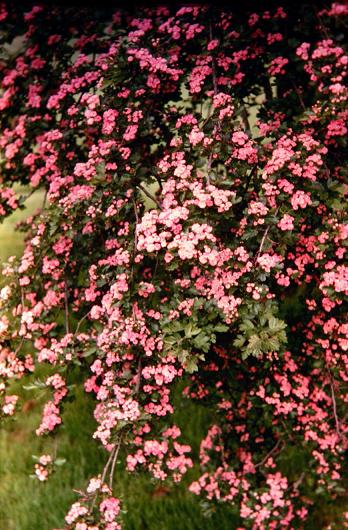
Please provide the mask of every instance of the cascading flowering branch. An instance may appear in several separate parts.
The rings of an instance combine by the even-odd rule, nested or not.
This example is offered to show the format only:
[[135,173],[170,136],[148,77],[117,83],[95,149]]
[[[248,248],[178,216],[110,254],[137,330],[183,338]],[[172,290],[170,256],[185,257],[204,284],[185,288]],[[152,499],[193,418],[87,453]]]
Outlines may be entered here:
[[[12,185],[19,183],[46,190],[44,207],[25,222],[26,247],[20,259],[11,258],[3,270],[0,330],[0,394],[2,416],[11,416],[20,402],[10,383],[45,368],[46,379],[37,384],[49,395],[36,435],[54,434],[62,422],[63,401],[73,392],[76,369],[87,393],[94,397],[97,429],[90,435],[106,448],[107,461],[100,475],[91,479],[80,499],[67,512],[65,528],[80,530],[119,530],[121,509],[112,475],[120,454],[128,471],[144,469],[158,479],[180,481],[190,467],[196,466],[196,479],[188,489],[208,501],[235,505],[242,529],[309,529],[316,504],[339,498],[347,467],[344,461],[348,431],[346,423],[348,341],[343,305],[348,288],[348,270],[344,262],[348,228],[343,205],[345,148],[347,131],[346,80],[348,58],[342,46],[342,28],[348,9],[342,2],[325,8],[309,3],[290,2],[282,7],[213,9],[208,5],[144,8],[135,16],[129,11],[45,8],[39,4],[26,13],[13,3],[1,3],[1,93],[1,165],[0,216],[5,217],[25,202]],[[184,428],[173,423],[173,396],[178,396],[178,383],[184,383],[183,399],[207,408],[214,419],[205,432],[196,458],[185,438]],[[40,480],[47,479],[49,454],[35,467]]]

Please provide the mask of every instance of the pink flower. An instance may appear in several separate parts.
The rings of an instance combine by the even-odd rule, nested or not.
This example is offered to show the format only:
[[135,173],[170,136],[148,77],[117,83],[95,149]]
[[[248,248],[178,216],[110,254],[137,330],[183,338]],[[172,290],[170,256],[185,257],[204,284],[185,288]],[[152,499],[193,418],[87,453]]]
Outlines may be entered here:
[[294,228],[294,223],[293,225],[294,217],[288,214],[285,214],[280,220],[277,225],[280,229],[284,231],[289,230],[293,230]]
[[281,75],[285,74],[285,72],[284,66],[290,61],[286,58],[282,57],[277,57],[271,61],[271,63],[268,69],[269,74],[274,75],[283,74]]
[[292,196],[290,200],[292,206],[294,210],[298,210],[298,208],[302,208],[303,210],[307,206],[311,204],[312,204],[311,198],[309,193],[307,193],[301,190],[295,192]]

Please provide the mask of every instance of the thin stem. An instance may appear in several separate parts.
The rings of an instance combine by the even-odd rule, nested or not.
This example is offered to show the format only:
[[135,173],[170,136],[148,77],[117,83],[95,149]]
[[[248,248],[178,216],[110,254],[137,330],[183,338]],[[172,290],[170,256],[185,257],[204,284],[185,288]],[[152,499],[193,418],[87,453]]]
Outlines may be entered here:
[[331,393],[333,412],[335,421],[335,425],[337,434],[340,439],[344,439],[347,437],[341,432],[340,425],[340,420],[338,416],[336,398],[334,388],[334,383],[330,369],[327,366],[327,369],[329,381]]
[[48,191],[46,188],[45,191],[42,205],[41,209],[44,210],[46,203]]
[[79,321],[77,325],[76,329],[74,333],[74,335],[78,335],[77,334],[83,321],[87,318],[91,311],[90,309]]
[[281,443],[282,444],[284,448],[284,444],[280,438],[275,445],[267,454],[263,459],[262,461],[254,465],[255,468],[262,467],[273,454],[275,453]]
[[69,315],[68,296],[68,289],[67,280],[65,277],[65,291],[64,295],[65,309],[65,322],[66,334],[68,334],[70,333],[69,324]]
[[25,202],[36,190],[36,188],[33,188],[27,195],[21,196],[22,201]]
[[210,183],[210,173],[212,162],[212,152],[211,152],[208,159],[207,170],[207,184],[209,187]]
[[[256,262],[261,253],[267,236],[271,225],[268,225],[268,226],[265,231],[263,236],[257,253],[255,258],[255,262]],[[279,205],[276,210],[274,215],[276,215],[278,213],[279,207]]]
[[101,481],[103,484],[109,467],[112,461],[114,453],[116,449],[116,443],[110,453],[109,457],[105,466],[104,467],[103,472],[101,477]]
[[305,112],[306,108],[302,98],[301,93],[295,82],[292,79],[292,83],[299,100],[302,108]]
[[[212,73],[213,81],[214,95],[216,95],[218,93],[216,76],[215,61],[214,57],[212,55]],[[213,40],[212,25],[213,24],[209,23],[209,33],[210,41]]]
[[256,255],[256,259],[258,258],[262,251],[264,243],[268,233],[270,227],[268,226],[265,231],[261,241],[260,246]]
[[14,355],[17,356],[17,355],[21,349],[23,345],[25,339],[23,338],[25,337],[22,337],[20,343],[14,352]]
[[271,101],[273,98],[272,88],[268,77],[265,77],[264,80],[264,86],[266,98],[267,101]]
[[121,435],[118,442],[117,447],[115,451],[112,459],[112,463],[109,480],[109,486],[112,491],[113,480],[115,467],[117,462],[118,455],[121,447],[122,441],[122,435]]
[[251,181],[253,177],[257,170],[257,164],[255,164],[253,168],[251,170],[247,178],[246,184],[244,189],[243,192],[243,196],[246,193],[249,187]]
[[[112,461],[114,454],[116,450],[116,444],[115,444],[111,451],[108,459],[104,467],[103,472],[101,478],[101,483],[104,484],[105,478],[109,467]],[[95,505],[97,497],[97,492],[95,492],[93,497],[90,508],[89,509],[89,513],[91,514]]]
[[156,180],[159,186],[160,192],[162,192],[163,188],[161,180],[156,174],[155,176]]
[[[217,84],[216,71],[215,60],[213,56],[212,57],[212,69],[213,87],[214,95],[216,96],[218,92]],[[210,172],[212,164],[213,153],[211,152],[208,159],[207,170],[207,184],[209,187],[210,183]],[[210,41],[213,40],[212,26],[210,22],[209,24],[209,33]],[[215,123],[213,131],[213,137],[215,137],[215,135],[220,125],[220,123],[217,124]]]
[[245,130],[249,133],[250,137],[251,135],[252,137],[250,124],[249,121],[249,117],[245,106],[244,104],[241,108],[240,114],[244,125]]
[[142,362],[142,358],[140,356],[139,358],[137,372],[137,377],[135,389],[135,394],[138,394],[140,389],[141,377]]
[[132,200],[135,217],[135,221],[134,238],[133,253],[132,266],[130,274],[130,280],[131,284],[133,284],[134,270],[134,260],[137,250],[138,237],[137,234],[137,226],[139,223],[139,217],[136,203],[133,197],[132,196]]
[[299,487],[303,481],[303,480],[305,476],[305,472],[302,472],[300,476],[296,482],[294,482],[293,487],[294,491],[298,492]]
[[334,415],[336,427],[336,431],[339,436],[340,438],[341,436],[339,419],[337,413],[337,405],[334,391],[333,382],[330,374],[330,383],[331,393],[333,408]]
[[158,207],[158,208],[162,210],[162,206],[161,205],[155,197],[144,187],[140,184],[137,184],[138,188],[142,190],[144,194],[154,202]]

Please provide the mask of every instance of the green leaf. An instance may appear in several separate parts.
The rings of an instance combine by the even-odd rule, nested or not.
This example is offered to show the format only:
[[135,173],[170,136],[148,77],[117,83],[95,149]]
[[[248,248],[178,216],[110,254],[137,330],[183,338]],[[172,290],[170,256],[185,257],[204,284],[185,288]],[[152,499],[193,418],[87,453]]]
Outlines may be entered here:
[[184,364],[185,370],[189,373],[193,373],[197,371],[198,371],[198,363],[196,358],[192,357]]
[[61,466],[65,464],[66,463],[66,459],[62,458],[56,458],[58,459],[54,460],[54,464],[57,466]]
[[214,331],[218,332],[216,333],[220,333],[227,332],[229,330],[229,326],[221,323],[214,326]]

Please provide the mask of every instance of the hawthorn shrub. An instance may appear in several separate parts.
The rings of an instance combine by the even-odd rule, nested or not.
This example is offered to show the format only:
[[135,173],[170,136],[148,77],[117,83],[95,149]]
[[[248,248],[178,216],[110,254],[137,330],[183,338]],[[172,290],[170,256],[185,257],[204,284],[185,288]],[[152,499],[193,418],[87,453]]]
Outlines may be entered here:
[[[193,465],[200,470],[189,491],[212,503],[230,503],[239,511],[240,528],[257,530],[311,528],[310,517],[318,503],[337,500],[343,493],[347,468],[344,457],[347,446],[347,327],[342,306],[348,287],[345,254],[347,227],[344,206],[344,168],[347,125],[346,86],[347,58],[342,45],[347,5],[287,2],[283,6],[230,8],[196,5],[115,10],[32,6],[27,11],[13,3],[0,4],[1,32],[1,170],[0,215],[4,218],[25,204],[25,198],[13,186],[18,183],[46,190],[44,207],[22,225],[26,243],[21,259],[10,258],[2,272],[0,338],[1,416],[12,416],[21,402],[13,391],[14,380],[23,379],[48,396],[36,434],[53,436],[59,428],[65,401],[73,398],[72,374],[77,372],[86,392],[94,396],[97,428],[90,436],[105,448],[105,465],[67,512],[65,528],[78,530],[121,529],[122,508],[112,476],[120,458],[128,472],[144,470],[160,481],[179,481]],[[173,419],[173,397],[179,384],[184,388],[182,399],[197,402],[208,409],[212,420],[201,442],[197,459]],[[44,453],[35,464],[36,477],[44,482],[61,462]],[[347,527],[343,514],[340,522],[332,522],[327,528]]]

